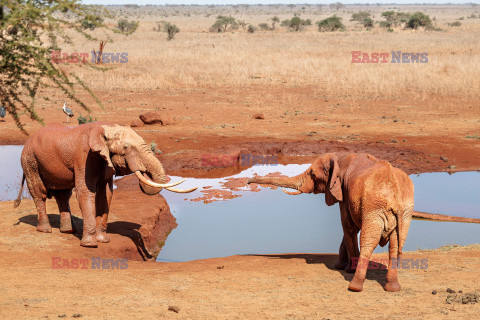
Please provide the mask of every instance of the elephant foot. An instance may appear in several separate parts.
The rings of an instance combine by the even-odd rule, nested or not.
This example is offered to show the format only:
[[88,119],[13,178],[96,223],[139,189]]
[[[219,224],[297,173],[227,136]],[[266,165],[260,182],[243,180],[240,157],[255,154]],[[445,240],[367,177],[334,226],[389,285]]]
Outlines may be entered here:
[[61,217],[60,222],[60,232],[64,233],[68,233],[70,234],[75,233],[75,229],[73,228],[72,223],[70,216],[68,218],[62,219],[62,215]]
[[97,241],[100,243],[106,243],[110,242],[109,236],[105,233],[107,232],[102,232],[98,231],[96,237]]
[[50,224],[48,223],[39,223],[37,226],[36,230],[39,232],[50,233],[52,233],[52,228]]
[[80,245],[84,247],[98,247],[98,244],[95,236],[93,235],[87,234],[89,235],[83,235],[83,236],[81,240]]
[[350,283],[348,289],[352,291],[359,292],[363,291],[363,282],[359,282],[355,280],[355,277]]
[[396,282],[387,282],[384,288],[385,291],[392,292],[397,292],[401,290],[401,287],[398,281]]
[[356,271],[357,270],[353,268],[351,263],[348,263],[346,267],[345,266],[345,271],[348,273],[355,273]]

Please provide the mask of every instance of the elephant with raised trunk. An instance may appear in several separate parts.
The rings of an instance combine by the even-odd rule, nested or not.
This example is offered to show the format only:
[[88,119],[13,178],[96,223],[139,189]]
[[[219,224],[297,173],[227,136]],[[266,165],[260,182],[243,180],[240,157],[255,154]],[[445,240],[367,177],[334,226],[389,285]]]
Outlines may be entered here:
[[26,142],[21,157],[21,164],[24,172],[20,192],[14,206],[19,207],[24,181],[27,181],[28,188],[36,206],[38,217],[37,231],[51,233],[52,229],[46,211],[45,203],[47,198],[55,197],[60,214],[60,232],[73,233],[69,201],[74,187],[83,218],[83,233],[80,245],[87,247],[97,247],[98,242],[110,242],[106,233],[109,210],[113,191],[113,175],[121,176],[134,173],[139,180],[140,188],[145,194],[152,195],[158,194],[162,189],[184,193],[193,191],[197,188],[186,190],[173,188],[184,180],[174,183],[167,183],[168,178],[161,163],[154,155],[151,149],[139,135],[131,128],[113,124],[95,122],[72,127],[61,125],[53,125],[41,129]]
[[[401,256],[412,216],[414,203],[414,186],[407,174],[386,161],[381,161],[368,154],[340,153],[329,153],[321,156],[303,173],[294,177],[254,177],[247,182],[285,187],[298,190],[294,192],[285,191],[290,194],[311,193],[325,193],[325,203],[330,206],[338,202],[340,207],[342,228],[344,233],[339,252],[339,260],[335,267],[355,274],[348,288],[355,291],[362,291],[369,261],[373,251],[378,244],[385,246],[389,241],[389,263],[387,275],[387,282],[384,288],[388,291],[397,291],[401,289],[397,276],[397,268],[392,267]],[[352,266],[352,260],[358,260],[358,267],[354,270]],[[360,230],[360,251],[358,250],[357,235]]]
[[[360,153],[327,153],[317,158],[315,162],[303,173],[294,177],[253,177],[248,183],[271,185],[295,189],[293,192],[281,189],[286,193],[295,195],[303,193],[325,193],[325,203],[330,206],[338,202],[340,207],[342,228],[344,233],[339,252],[339,258],[335,268],[342,269],[355,274],[348,288],[354,291],[362,291],[369,261],[373,251],[377,245],[384,246],[389,242],[389,264],[386,278],[387,282],[384,288],[387,291],[399,291],[401,287],[398,281],[397,266],[401,259],[402,251],[405,242],[412,217],[440,221],[450,221],[470,223],[480,223],[480,219],[466,218],[413,211],[414,203],[414,186],[408,175],[403,171],[392,166],[389,162],[379,160],[372,155]],[[360,251],[358,247],[357,234],[360,230]],[[357,267],[352,266],[352,261],[357,262]]]

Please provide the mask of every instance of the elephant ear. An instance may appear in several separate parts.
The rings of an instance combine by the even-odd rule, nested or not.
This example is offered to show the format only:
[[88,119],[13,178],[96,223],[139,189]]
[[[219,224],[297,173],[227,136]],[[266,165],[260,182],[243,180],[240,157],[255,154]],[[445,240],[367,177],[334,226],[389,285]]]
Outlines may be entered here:
[[115,170],[112,161],[110,157],[110,152],[107,146],[105,137],[105,133],[104,129],[100,126],[96,127],[94,129],[90,132],[89,137],[89,146],[92,151],[97,153],[105,160],[107,165],[106,167],[105,174],[106,178],[110,178],[115,174]]
[[340,169],[338,163],[338,158],[336,155],[332,155],[330,159],[330,172],[328,182],[325,189],[325,201],[328,206],[331,206],[338,202],[343,202],[343,196],[341,183],[340,176]]

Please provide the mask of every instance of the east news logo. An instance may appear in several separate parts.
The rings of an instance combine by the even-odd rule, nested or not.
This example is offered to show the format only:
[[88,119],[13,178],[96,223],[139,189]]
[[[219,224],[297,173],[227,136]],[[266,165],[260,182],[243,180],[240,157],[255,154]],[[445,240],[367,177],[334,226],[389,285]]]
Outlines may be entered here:
[[379,53],[379,52],[370,53],[359,51],[352,51],[352,63],[400,63],[404,64],[409,63],[428,63],[428,52],[416,53],[412,53],[399,51],[383,52]]

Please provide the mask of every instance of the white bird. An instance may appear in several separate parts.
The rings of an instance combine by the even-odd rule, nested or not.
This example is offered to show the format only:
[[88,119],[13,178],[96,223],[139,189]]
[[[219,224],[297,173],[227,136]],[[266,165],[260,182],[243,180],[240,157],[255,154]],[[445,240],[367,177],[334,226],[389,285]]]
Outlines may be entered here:
[[6,109],[2,106],[0,106],[0,118],[1,118],[3,119],[6,115]]
[[66,102],[65,101],[63,107],[63,111],[67,116],[67,125],[69,122],[69,117],[74,117],[74,113],[66,106]]

